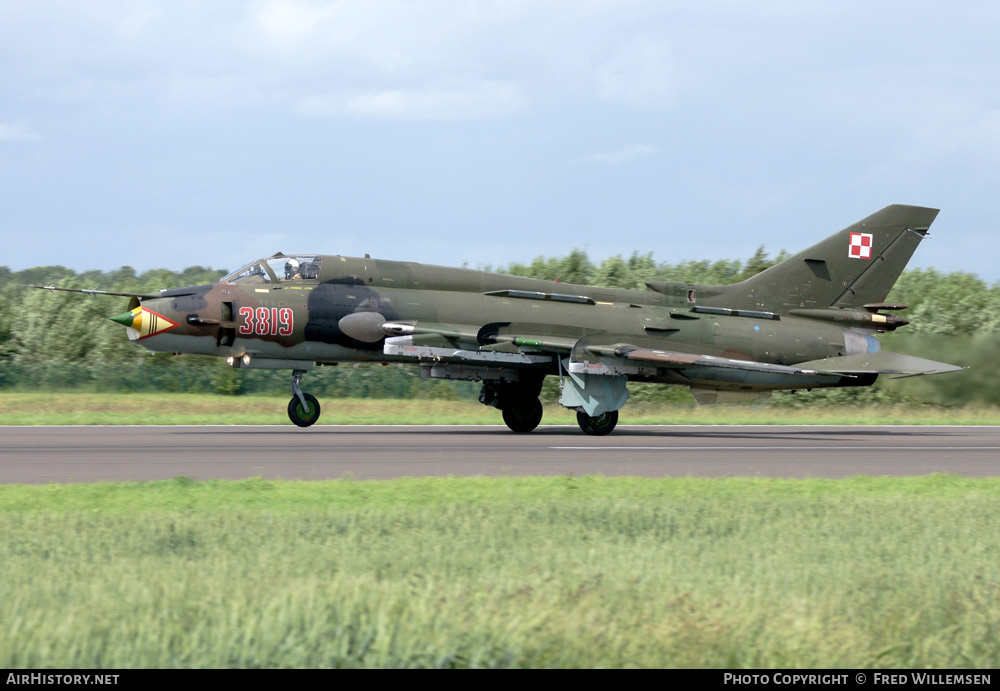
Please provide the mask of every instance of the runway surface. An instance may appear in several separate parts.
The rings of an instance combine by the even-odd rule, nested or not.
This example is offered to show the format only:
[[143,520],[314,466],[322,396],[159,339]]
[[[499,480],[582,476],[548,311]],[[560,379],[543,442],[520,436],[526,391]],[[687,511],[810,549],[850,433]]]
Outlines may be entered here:
[[221,478],[333,479],[347,476],[359,479],[455,475],[582,475],[836,477],[856,475],[918,475],[937,471],[977,477],[1000,475],[1000,427],[670,426],[621,426],[608,437],[586,437],[577,427],[545,426],[528,435],[517,435],[500,426],[424,427],[380,426],[320,426],[304,429],[287,426],[78,426],[70,427],[0,427],[0,483],[90,482],[165,479],[182,475],[202,480]]

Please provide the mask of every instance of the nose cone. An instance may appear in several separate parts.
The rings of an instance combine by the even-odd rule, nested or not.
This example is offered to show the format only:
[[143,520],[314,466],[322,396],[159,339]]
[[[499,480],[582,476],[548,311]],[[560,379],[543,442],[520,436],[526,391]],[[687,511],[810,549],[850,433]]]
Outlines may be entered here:
[[141,308],[136,308],[136,310],[127,312],[110,318],[113,321],[128,327],[134,327],[137,319],[137,311],[140,316],[141,314]]
[[142,340],[174,329],[180,326],[178,322],[142,304],[131,311],[116,316],[109,319],[127,327],[130,340]]

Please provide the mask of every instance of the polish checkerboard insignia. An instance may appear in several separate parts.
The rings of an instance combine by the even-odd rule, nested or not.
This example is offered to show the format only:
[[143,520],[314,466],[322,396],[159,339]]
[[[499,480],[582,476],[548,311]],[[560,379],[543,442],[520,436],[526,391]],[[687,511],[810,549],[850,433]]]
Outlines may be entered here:
[[873,234],[853,232],[850,233],[849,258],[856,258],[871,259],[872,245]]

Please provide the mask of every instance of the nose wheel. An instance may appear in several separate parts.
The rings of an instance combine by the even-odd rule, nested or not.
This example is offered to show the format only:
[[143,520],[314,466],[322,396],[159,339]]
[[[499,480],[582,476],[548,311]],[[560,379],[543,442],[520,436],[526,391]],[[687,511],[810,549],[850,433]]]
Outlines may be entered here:
[[288,405],[288,415],[291,421],[296,425],[300,427],[307,427],[312,425],[319,419],[320,413],[320,406],[318,401],[312,394],[304,393],[303,398],[305,399],[306,405],[301,402],[297,396],[292,398]]
[[294,395],[290,401],[287,410],[290,420],[299,427],[309,427],[319,419],[321,410],[320,405],[315,396],[302,392],[300,386],[302,375],[306,372],[303,370],[294,370],[292,377],[291,388]]

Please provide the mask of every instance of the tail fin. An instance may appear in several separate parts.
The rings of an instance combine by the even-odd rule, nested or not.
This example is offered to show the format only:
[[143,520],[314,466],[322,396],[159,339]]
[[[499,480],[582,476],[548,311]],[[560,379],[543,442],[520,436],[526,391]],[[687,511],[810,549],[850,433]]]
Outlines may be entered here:
[[741,305],[748,309],[761,309],[781,313],[790,309],[814,307],[849,308],[883,302],[937,215],[938,209],[903,205],[890,205],[782,262],[746,280],[723,289],[727,306]]

